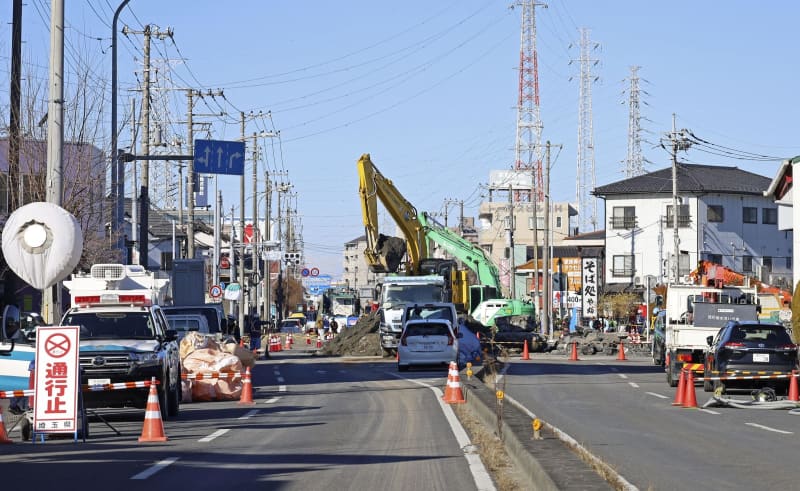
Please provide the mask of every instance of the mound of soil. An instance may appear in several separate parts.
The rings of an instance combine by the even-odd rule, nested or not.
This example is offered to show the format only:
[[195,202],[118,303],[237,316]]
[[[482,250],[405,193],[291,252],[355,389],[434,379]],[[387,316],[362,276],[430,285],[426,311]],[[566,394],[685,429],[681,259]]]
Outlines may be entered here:
[[382,351],[380,346],[379,333],[379,325],[380,317],[376,311],[369,314],[362,316],[354,326],[347,328],[340,328],[340,333],[330,341],[325,344],[320,353],[324,355],[355,356],[382,356]]

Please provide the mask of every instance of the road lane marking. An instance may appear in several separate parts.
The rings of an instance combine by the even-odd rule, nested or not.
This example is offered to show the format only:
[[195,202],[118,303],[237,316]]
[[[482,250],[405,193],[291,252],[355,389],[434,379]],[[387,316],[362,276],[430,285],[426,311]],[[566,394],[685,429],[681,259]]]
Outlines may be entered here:
[[278,387],[278,391],[281,392],[286,392],[287,390],[287,386],[285,385],[281,385]]
[[263,401],[265,404],[269,404],[277,402],[279,399],[278,397],[274,397],[267,400]]
[[278,376],[276,380],[277,380],[278,383],[284,383],[285,381],[286,380],[282,377]]
[[627,379],[628,378],[627,375],[623,374],[618,374],[619,377],[623,379]]
[[259,410],[255,409],[257,410],[252,410],[246,413],[238,418],[236,419],[242,420],[252,418],[250,417],[254,416],[259,413]]
[[658,398],[664,399],[668,399],[668,396],[664,396],[664,395],[652,392],[646,392],[646,394],[657,397]]
[[773,428],[763,425],[755,423],[745,423],[746,425],[757,428],[762,429],[769,431],[778,433],[791,435],[794,433],[790,431],[781,430]]
[[135,480],[144,480],[148,478],[157,472],[163,469],[177,461],[179,457],[169,457],[171,458],[164,459],[158,462],[148,469],[137,474],[131,477],[130,479]]
[[721,413],[708,409],[702,408],[701,407],[700,411],[710,414],[716,415],[720,415]]
[[207,436],[202,438],[197,441],[200,442],[209,442],[220,436],[221,436],[230,431],[229,429],[220,429]]
[[641,387],[637,384],[633,382],[628,382],[629,385],[634,388],[638,388]]
[[439,388],[418,380],[412,380],[395,373],[387,372],[386,373],[400,379],[428,388],[432,390],[441,409],[448,422],[460,448],[461,448],[467,461],[474,481],[478,490],[485,491],[497,491],[493,481],[480,458],[479,454],[473,450],[474,447],[467,433],[456,416],[452,407],[443,401],[443,392]]

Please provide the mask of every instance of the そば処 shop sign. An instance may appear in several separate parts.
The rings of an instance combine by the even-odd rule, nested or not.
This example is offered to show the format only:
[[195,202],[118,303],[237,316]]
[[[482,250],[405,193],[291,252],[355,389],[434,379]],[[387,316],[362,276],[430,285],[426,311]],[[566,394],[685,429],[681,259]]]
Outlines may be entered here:
[[584,257],[582,260],[582,283],[581,287],[582,295],[582,314],[584,317],[597,318],[598,286],[598,262],[597,258]]
[[78,378],[79,328],[63,326],[39,326],[37,330],[35,368],[34,431],[40,433],[72,433],[76,431],[77,415]]

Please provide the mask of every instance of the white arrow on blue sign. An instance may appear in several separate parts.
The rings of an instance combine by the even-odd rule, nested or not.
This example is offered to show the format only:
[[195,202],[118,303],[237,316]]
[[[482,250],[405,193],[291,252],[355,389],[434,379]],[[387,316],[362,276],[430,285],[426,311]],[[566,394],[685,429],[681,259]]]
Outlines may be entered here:
[[198,173],[213,174],[243,175],[244,171],[244,165],[245,147],[244,142],[212,140],[196,139],[194,143],[194,171]]

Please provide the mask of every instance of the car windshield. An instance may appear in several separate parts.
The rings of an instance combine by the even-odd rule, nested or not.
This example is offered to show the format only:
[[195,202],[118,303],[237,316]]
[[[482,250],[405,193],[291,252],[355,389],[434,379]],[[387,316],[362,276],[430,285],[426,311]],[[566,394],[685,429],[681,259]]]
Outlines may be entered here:
[[219,332],[219,323],[218,312],[215,307],[183,307],[169,306],[163,308],[165,315],[181,314],[179,315],[198,314],[203,315],[206,319],[211,333],[215,333]]
[[128,339],[132,338],[151,339],[155,337],[154,327],[152,323],[152,317],[146,312],[78,312],[68,314],[63,320],[62,325],[71,326],[80,326],[80,336],[82,340],[91,339]]
[[786,330],[781,326],[759,325],[741,325],[734,328],[731,334],[731,340],[743,342],[763,344],[770,347],[780,345],[791,344],[792,342]]
[[413,319],[440,319],[449,320],[452,324],[456,320],[452,318],[452,309],[448,306],[416,306],[407,308],[406,314],[406,318],[410,320]]
[[200,321],[196,319],[190,319],[172,318],[168,317],[167,319],[171,329],[181,332],[192,331],[200,331]]
[[442,290],[441,286],[433,285],[411,285],[395,286],[391,285],[386,287],[385,300],[386,303],[428,302],[442,301]]

